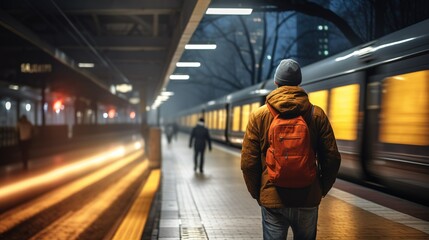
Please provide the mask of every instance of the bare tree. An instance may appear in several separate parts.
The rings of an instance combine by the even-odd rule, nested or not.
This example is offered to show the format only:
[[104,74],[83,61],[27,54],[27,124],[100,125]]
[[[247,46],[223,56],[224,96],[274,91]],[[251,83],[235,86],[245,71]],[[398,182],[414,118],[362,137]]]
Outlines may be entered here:
[[[202,60],[204,67],[198,70],[197,75],[204,76],[204,82],[211,81],[217,83],[212,85],[219,86],[219,82],[228,87],[233,91],[258,83],[267,79],[271,75],[281,58],[284,58],[290,51],[296,42],[291,34],[285,41],[284,36],[280,37],[281,32],[286,32],[285,25],[296,13],[277,13],[258,13],[251,19],[240,16],[229,17],[228,19],[222,18],[218,18],[210,19],[204,26],[205,30],[200,32],[200,39],[215,39],[218,46],[217,53],[199,53],[198,58]],[[212,54],[207,59],[207,54]],[[278,44],[281,38],[282,44]],[[212,31],[206,30],[210,28]]]
[[[429,0],[363,0],[349,1],[345,0],[312,2],[308,1],[285,0],[281,1],[267,0],[266,2],[275,2],[276,8],[270,9],[271,12],[266,12],[267,9],[261,8],[248,17],[230,16],[217,17],[206,16],[193,37],[192,42],[204,42],[217,43],[218,47],[215,51],[205,51],[195,52],[185,51],[182,60],[198,61],[203,62],[201,68],[188,70],[191,76],[190,82],[177,84],[182,89],[189,89],[182,98],[188,108],[190,104],[210,100],[263,81],[272,77],[276,67],[281,59],[292,57],[309,63],[326,56],[314,56],[314,49],[318,47],[308,40],[317,35],[311,27],[305,29],[307,18],[311,21],[307,26],[313,26],[319,22],[330,23],[329,32],[329,45],[336,48],[329,51],[329,55],[364,42],[367,42],[391,32],[428,18],[429,14]],[[296,24],[300,24],[298,32]],[[174,96],[179,99],[179,94]]]

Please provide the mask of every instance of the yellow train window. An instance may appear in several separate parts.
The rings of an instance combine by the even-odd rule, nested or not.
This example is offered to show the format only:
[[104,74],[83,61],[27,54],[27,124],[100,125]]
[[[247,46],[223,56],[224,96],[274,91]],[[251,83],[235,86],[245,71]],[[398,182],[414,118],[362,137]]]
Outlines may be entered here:
[[323,109],[324,112],[327,113],[328,95],[328,91],[326,90],[322,90],[320,91],[312,92],[308,94],[310,102],[315,105],[316,105]]
[[357,140],[358,109],[359,103],[359,84],[350,85],[334,88],[331,91],[331,97],[329,117],[331,124],[335,134],[336,138],[340,140]]
[[209,118],[210,120],[209,116],[209,112],[205,111],[204,113],[204,117],[203,115],[205,122],[205,126],[209,128]]
[[214,110],[213,113],[212,117],[213,129],[217,129],[218,127],[218,121],[217,110]]
[[194,126],[197,124],[198,119],[198,115],[197,114],[193,114],[192,117],[191,125]]
[[391,77],[384,79],[383,85],[382,98],[380,117],[380,124],[379,141],[387,143],[425,146],[429,145],[429,69],[423,71],[415,72]]
[[226,116],[226,112],[223,108],[222,110],[219,110],[219,115],[218,113],[219,119],[219,129],[224,130],[225,128],[226,122],[225,120]]
[[242,106],[242,110],[241,127],[241,131],[244,132],[246,131],[247,124],[249,119],[250,111],[250,104],[247,104]]
[[232,123],[233,123],[232,130],[235,131],[239,131],[240,129],[240,120],[241,110],[241,106],[237,106],[233,108],[233,113],[232,120],[233,118]]
[[208,122],[207,126],[209,129],[213,129],[213,111],[210,111],[209,114],[208,118]]
[[251,106],[251,111],[249,112],[252,112],[256,110],[260,107],[260,103],[258,102],[254,102],[256,103],[252,103]]

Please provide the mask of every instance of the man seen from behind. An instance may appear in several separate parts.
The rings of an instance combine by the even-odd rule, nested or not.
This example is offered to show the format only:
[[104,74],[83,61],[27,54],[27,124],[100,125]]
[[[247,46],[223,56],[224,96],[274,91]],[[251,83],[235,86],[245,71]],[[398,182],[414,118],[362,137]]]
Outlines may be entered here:
[[[192,145],[194,145],[194,171],[196,172],[199,165],[199,169],[200,173],[204,173],[204,154],[206,147],[206,143],[207,141],[210,152],[212,150],[211,141],[211,140],[208,129],[204,126],[204,119],[200,118],[196,125],[192,130],[190,137],[189,148],[192,148]],[[198,165],[198,155],[200,158],[200,160]]]
[[[274,81],[278,88],[274,90],[267,96],[265,104],[251,114],[247,127],[242,146],[241,167],[246,185],[251,195],[261,207],[262,217],[263,236],[265,240],[286,239],[289,227],[291,227],[295,239],[316,239],[317,228],[318,210],[322,197],[326,195],[334,183],[340,166],[341,158],[337,148],[335,136],[327,116],[321,108],[313,105],[309,101],[307,93],[300,86],[302,80],[300,67],[298,63],[290,58],[281,61],[275,72]],[[272,168],[268,169],[266,162],[267,151],[270,147],[269,136],[270,125],[274,118],[272,112],[277,113],[280,118],[294,118],[302,116],[307,126],[310,145],[308,153],[313,154],[315,178],[304,186],[294,187],[277,186],[268,173]],[[280,161],[287,161],[292,158],[286,154]],[[291,185],[301,185],[298,181]],[[285,139],[289,138],[286,133]]]

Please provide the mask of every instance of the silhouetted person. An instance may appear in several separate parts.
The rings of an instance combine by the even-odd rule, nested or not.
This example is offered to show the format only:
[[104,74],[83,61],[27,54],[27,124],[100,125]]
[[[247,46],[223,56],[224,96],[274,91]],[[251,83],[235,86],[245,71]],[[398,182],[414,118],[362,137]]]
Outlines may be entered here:
[[19,120],[17,124],[17,128],[19,140],[19,144],[21,151],[21,155],[23,163],[23,167],[24,169],[28,169],[28,155],[29,149],[31,142],[33,130],[33,126],[30,121],[28,121],[27,117],[24,115],[22,115]]
[[177,140],[178,130],[178,126],[176,122],[174,122],[172,123],[173,131],[173,135],[175,140]]
[[172,124],[167,124],[165,128],[166,137],[167,137],[168,144],[170,144],[173,136],[174,134],[174,128]]
[[194,139],[195,139],[194,146],[194,171],[196,171],[198,166],[198,155],[200,155],[199,169],[201,173],[203,173],[204,161],[204,154],[206,146],[206,141],[208,144],[210,152],[211,150],[211,140],[210,138],[208,129],[204,126],[204,119],[200,118],[196,126],[192,130],[190,138],[189,147],[190,148],[192,148],[192,144]]
[[[266,104],[262,106],[251,114],[247,127],[242,146],[241,167],[246,185],[250,194],[261,205],[263,236],[264,240],[285,240],[290,226],[295,239],[311,240],[316,239],[317,228],[318,210],[322,197],[326,195],[334,183],[340,166],[341,158],[337,148],[335,136],[328,118],[320,107],[314,106],[310,103],[308,96],[304,89],[299,86],[302,80],[300,67],[298,63],[291,59],[281,61],[275,72],[274,81],[278,88],[272,91],[266,98]],[[283,119],[300,118],[306,122],[304,128],[302,123],[281,128],[270,128],[274,118],[277,122],[279,117]],[[277,179],[271,177],[270,171],[276,172],[280,164],[289,163],[281,173],[289,171],[289,174],[283,174],[281,180],[292,177],[291,185],[281,185],[276,183]],[[299,163],[303,163],[307,158],[315,161],[306,164],[307,169],[314,169],[314,176],[302,185],[302,174],[295,174],[306,167],[295,167]],[[298,137],[294,129],[304,129],[306,133],[298,132],[310,137],[304,140]],[[280,156],[274,154],[283,153],[282,147],[289,151]],[[321,170],[317,172],[315,157]],[[271,156],[275,156],[276,162],[269,161]],[[294,148],[287,149],[292,143]],[[308,150],[308,152],[301,152],[297,150]]]

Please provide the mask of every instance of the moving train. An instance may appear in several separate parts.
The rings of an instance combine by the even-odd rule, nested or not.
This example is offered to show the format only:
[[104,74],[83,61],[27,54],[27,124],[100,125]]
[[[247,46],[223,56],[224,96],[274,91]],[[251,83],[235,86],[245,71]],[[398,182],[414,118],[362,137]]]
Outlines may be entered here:
[[[329,118],[335,134],[342,159],[340,175],[347,178],[372,183],[383,188],[399,193],[425,204],[429,204],[429,31],[428,33],[429,19],[366,44],[354,48],[302,68],[303,81],[301,85],[308,93],[310,101],[323,109]],[[250,113],[264,104],[265,98],[275,87],[272,79],[266,81],[215,100],[202,104],[180,113],[176,118],[181,130],[188,131],[195,125],[199,117],[204,117],[212,138],[240,148]]]

